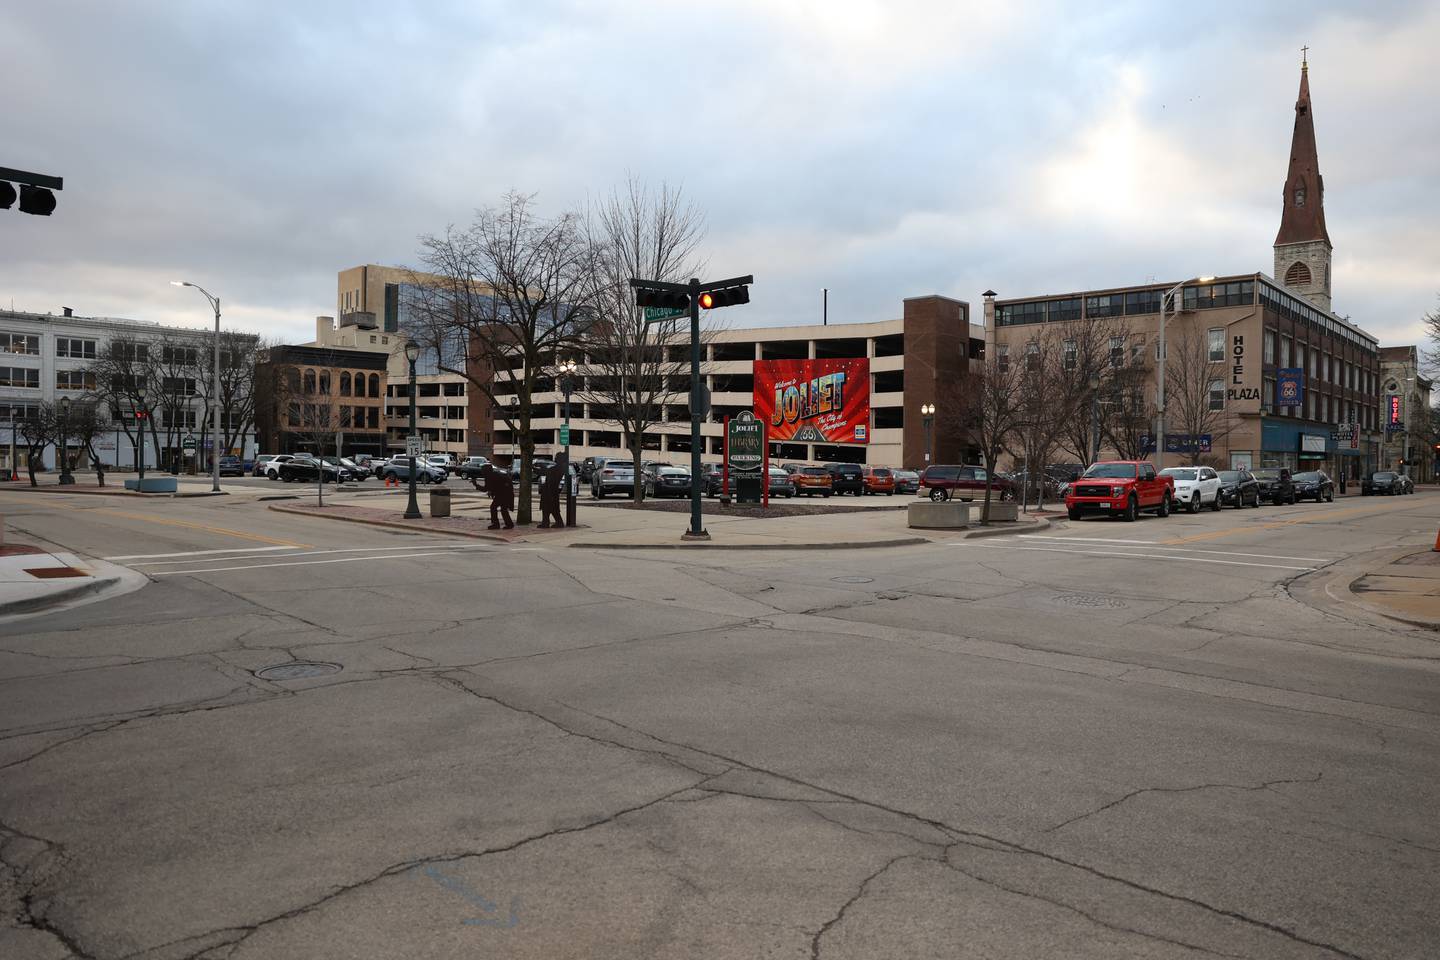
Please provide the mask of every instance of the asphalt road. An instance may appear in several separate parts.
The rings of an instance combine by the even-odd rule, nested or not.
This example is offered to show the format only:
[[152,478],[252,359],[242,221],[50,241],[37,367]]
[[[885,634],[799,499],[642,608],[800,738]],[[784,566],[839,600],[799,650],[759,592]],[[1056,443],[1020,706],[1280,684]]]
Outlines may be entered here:
[[[5,520],[30,535],[145,571],[151,585],[112,601],[0,625],[0,956],[10,958],[912,958],[1433,958],[1440,949],[1440,701],[1435,634],[1367,617],[1326,597],[1326,578],[1400,542],[1429,542],[1440,522],[1440,493],[1116,522],[1062,523],[1039,535],[853,552],[605,553],[460,541],[274,514],[252,498],[141,502],[22,497],[4,499]],[[254,671],[298,661],[335,665],[336,672],[300,679],[260,679]]]

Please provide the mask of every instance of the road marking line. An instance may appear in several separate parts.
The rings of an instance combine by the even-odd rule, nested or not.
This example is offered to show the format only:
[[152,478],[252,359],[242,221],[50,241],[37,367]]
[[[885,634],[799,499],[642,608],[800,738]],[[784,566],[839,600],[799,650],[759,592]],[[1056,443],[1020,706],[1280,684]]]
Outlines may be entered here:
[[290,547],[307,548],[314,545],[233,530],[226,528],[215,527],[176,519],[168,519],[142,514],[110,509],[94,509],[89,513],[132,519],[202,531],[242,539]]
[[[488,545],[482,544],[438,542],[400,546],[377,546],[296,552],[288,553],[278,559],[286,560],[295,557],[370,551],[379,553],[434,548],[445,548],[449,550],[486,549]],[[236,559],[251,559],[251,556],[213,557],[189,560],[161,560],[126,564],[132,567],[155,566],[175,566],[205,563]],[[258,550],[294,550],[288,547],[271,547],[254,549]],[[203,551],[208,553],[225,551]]]
[[1274,555],[1232,551],[1201,550],[1167,546],[1164,542],[1149,542],[1122,540],[1111,540],[1099,538],[1042,537],[1035,535],[1021,535],[1018,539],[1068,542],[1080,544],[1087,543],[1134,545],[1142,545],[1168,551],[1210,554],[1221,556],[1241,556],[1257,558],[1295,560],[1319,563],[1329,563],[1339,558],[1318,558],[1283,555]]
[[291,546],[270,546],[266,547],[217,549],[143,555],[128,555],[107,557],[101,558],[107,561],[147,560],[174,557],[186,557],[219,554],[265,552],[298,549]]
[[147,574],[153,577],[173,575],[194,575],[202,573],[267,568],[378,560],[392,560],[444,555],[453,555],[453,551],[429,553],[396,554],[385,556],[352,557],[321,560],[302,561],[294,563],[281,563],[261,564],[191,570],[163,571]]
[[1317,514],[1296,519],[1276,521],[1255,526],[1239,527],[1162,541],[1167,544],[1185,543],[1215,539],[1250,530],[1263,529],[1273,529],[1300,524],[1327,521],[1334,518],[1360,514],[1379,514],[1407,508],[1406,504],[1396,504],[1378,509],[1371,507],[1356,507],[1327,511]]
[[974,547],[993,549],[1009,549],[1034,552],[1042,551],[1093,556],[1105,556],[1128,557],[1243,566],[1273,569],[1287,569],[1313,571],[1315,567],[1280,564],[1268,564],[1212,559],[1188,556],[1176,556],[1165,554],[1132,553],[1091,549],[1065,550],[1054,547],[1036,546],[1030,547],[993,544],[973,544]]

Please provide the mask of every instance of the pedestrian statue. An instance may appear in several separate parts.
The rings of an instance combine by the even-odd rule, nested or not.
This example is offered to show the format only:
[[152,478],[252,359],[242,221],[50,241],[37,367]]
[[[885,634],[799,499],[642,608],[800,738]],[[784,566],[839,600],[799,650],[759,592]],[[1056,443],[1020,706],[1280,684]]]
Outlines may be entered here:
[[540,500],[542,519],[538,526],[540,528],[548,528],[552,526],[551,518],[554,518],[553,527],[564,527],[564,520],[560,511],[560,497],[563,473],[560,464],[551,464],[544,470],[540,486]]
[[513,490],[508,472],[496,469],[493,464],[488,464],[483,468],[485,488],[491,499],[491,523],[487,529],[500,529],[502,514],[505,529],[513,529],[514,525],[511,515],[514,499]]

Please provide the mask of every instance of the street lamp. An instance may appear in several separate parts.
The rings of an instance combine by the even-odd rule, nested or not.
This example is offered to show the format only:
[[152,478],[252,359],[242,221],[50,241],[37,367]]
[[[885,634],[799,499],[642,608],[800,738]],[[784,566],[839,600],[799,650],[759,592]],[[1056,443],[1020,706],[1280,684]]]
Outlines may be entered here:
[[138,461],[137,466],[139,480],[143,481],[145,474],[145,425],[148,418],[148,412],[145,405],[146,393],[146,388],[142,385],[136,389],[136,395],[139,405],[137,413],[139,440],[137,451]]
[[416,363],[420,354],[420,346],[412,340],[406,342],[404,350],[409,369],[409,435],[407,439],[407,449],[409,464],[408,497],[407,508],[403,516],[406,519],[418,519],[422,517],[416,498],[416,458],[415,454],[416,426]]
[[1154,442],[1155,448],[1155,465],[1157,472],[1163,468],[1164,443],[1165,393],[1165,376],[1167,361],[1165,346],[1165,333],[1166,303],[1179,294],[1184,287],[1190,284],[1208,283],[1214,280],[1214,276],[1200,276],[1178,283],[1162,296],[1160,307],[1159,334],[1157,368],[1157,407]]
[[220,354],[220,300],[198,285],[187,281],[171,280],[170,284],[179,287],[191,287],[200,291],[213,308],[215,321],[213,347],[211,393],[209,407],[211,422],[211,460],[212,492],[220,492],[219,473],[220,428],[219,422],[220,389],[219,376]]
[[564,445],[563,477],[566,493],[566,527],[576,527],[576,505],[575,494],[570,475],[571,464],[570,449],[570,401],[577,365],[573,359],[568,359],[558,364],[559,382],[563,395]]
[[73,485],[75,481],[70,471],[69,459],[66,455],[66,449],[68,437],[68,419],[71,407],[71,400],[68,396],[60,400],[61,422],[58,448],[61,467],[61,472],[58,481],[60,485]]
[[1100,386],[1100,380],[1097,375],[1091,374],[1088,384],[1091,395],[1091,454],[1090,463],[1098,462],[1100,442],[1099,417],[1099,405],[1098,394]]
[[933,403],[924,403],[920,409],[925,435],[925,459],[926,467],[930,464],[932,457],[932,430],[936,408]]

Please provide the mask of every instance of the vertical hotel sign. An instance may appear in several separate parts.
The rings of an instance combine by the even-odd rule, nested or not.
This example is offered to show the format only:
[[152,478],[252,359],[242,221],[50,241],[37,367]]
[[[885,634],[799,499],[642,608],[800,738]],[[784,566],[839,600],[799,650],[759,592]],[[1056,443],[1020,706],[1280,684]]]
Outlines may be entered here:
[[1276,407],[1293,407],[1298,408],[1303,406],[1304,380],[1304,368],[1282,368],[1277,370]]

